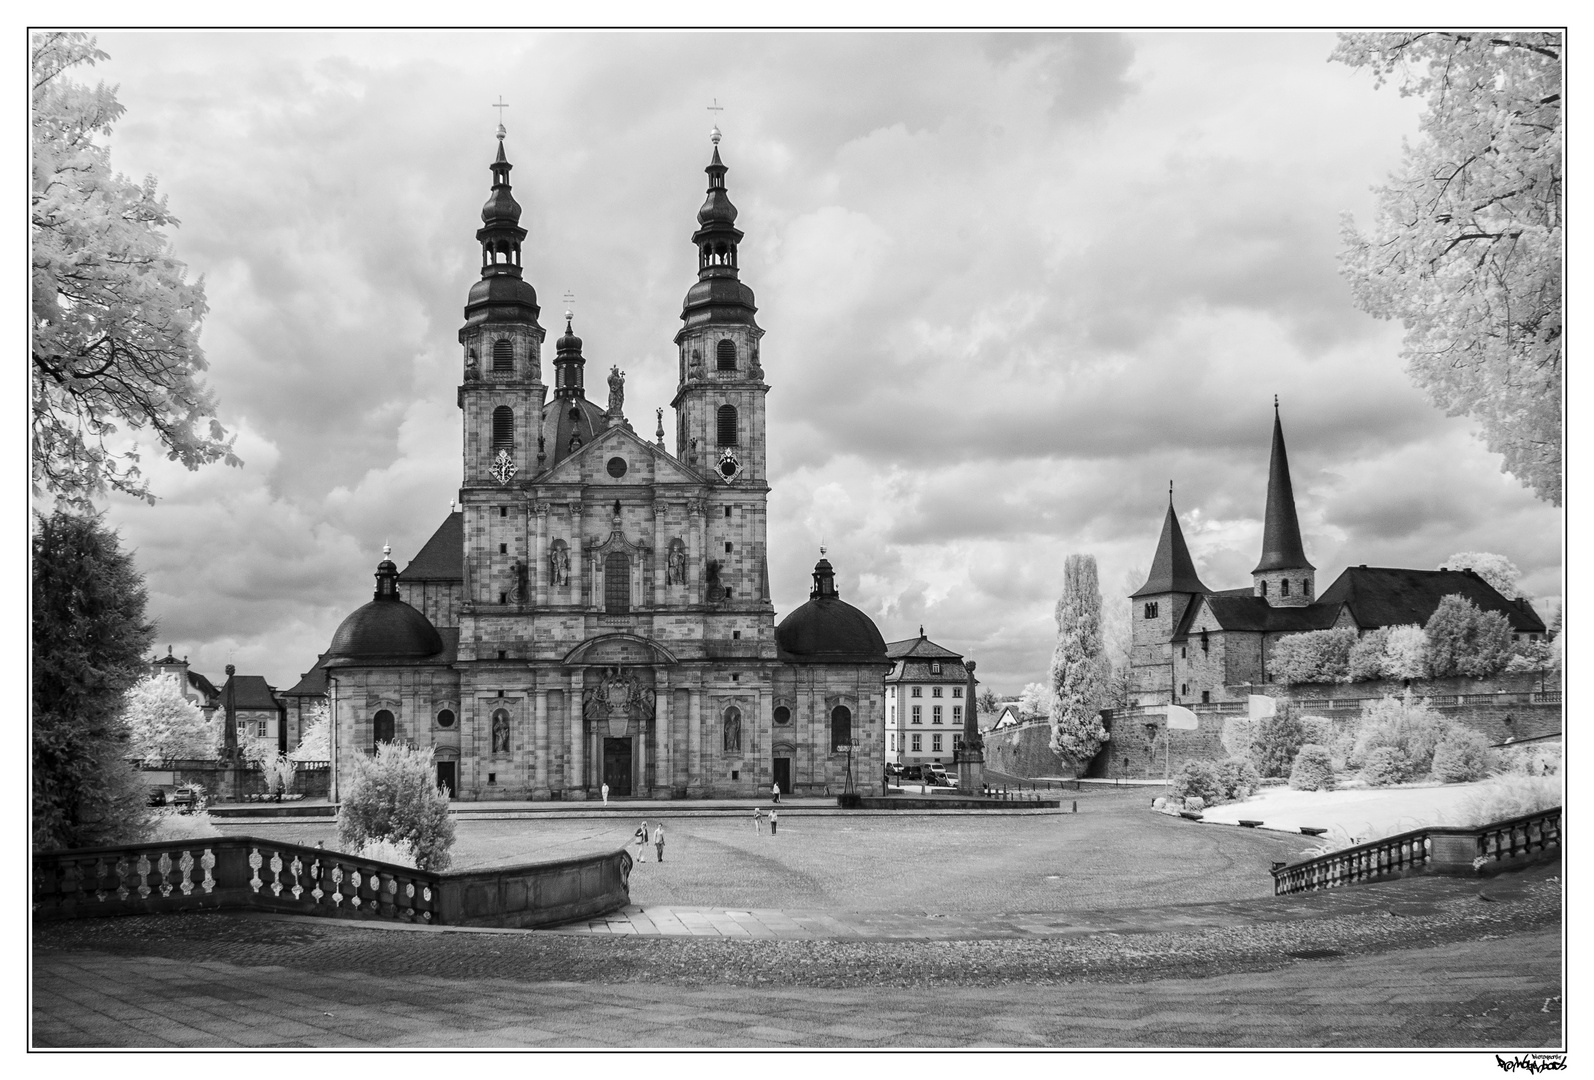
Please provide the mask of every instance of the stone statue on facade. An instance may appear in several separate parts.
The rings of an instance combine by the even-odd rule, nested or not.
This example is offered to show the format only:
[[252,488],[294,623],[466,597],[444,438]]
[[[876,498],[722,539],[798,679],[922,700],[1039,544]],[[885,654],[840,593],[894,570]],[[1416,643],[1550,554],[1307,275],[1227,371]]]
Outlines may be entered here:
[[464,382],[477,382],[480,377],[476,349],[472,348],[467,351],[464,375]]
[[567,586],[570,581],[570,566],[568,548],[563,542],[557,542],[549,552],[550,570],[550,584],[557,586]]
[[624,390],[625,373],[620,370],[617,364],[612,366],[608,379],[609,395],[608,413],[611,418],[619,419],[623,417]]
[[667,578],[666,585],[686,584],[686,551],[684,545],[679,539],[671,540],[668,555]]
[[509,739],[510,741],[508,714],[503,710],[498,710],[494,715],[492,723],[492,753],[510,753]]
[[740,752],[742,742],[741,717],[739,708],[731,707],[725,714],[723,724],[723,749],[728,752]]
[[529,595],[529,567],[525,560],[516,559],[512,567],[515,581],[514,598],[516,603],[525,603]]
[[725,590],[719,579],[721,564],[719,560],[709,559],[705,567],[706,573],[705,578],[706,598],[708,603],[718,603],[724,599]]

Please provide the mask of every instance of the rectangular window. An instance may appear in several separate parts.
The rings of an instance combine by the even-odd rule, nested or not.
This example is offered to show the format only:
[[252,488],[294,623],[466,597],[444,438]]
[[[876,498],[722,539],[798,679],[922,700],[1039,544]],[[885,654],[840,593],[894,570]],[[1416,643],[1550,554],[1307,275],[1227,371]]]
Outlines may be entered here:
[[959,686],[953,688],[952,696],[955,698],[961,698],[963,695],[963,687]]
[[932,724],[941,724],[943,715],[943,706],[937,705],[932,707]]
[[1202,703],[1210,703],[1210,691],[1202,691]]
[[896,748],[895,739],[895,734],[891,733],[889,736],[889,750],[894,752]]
[[501,518],[507,518],[508,506],[500,506],[500,514]]
[[262,719],[257,722],[257,728],[256,735],[260,738],[265,738],[268,733],[268,721]]
[[896,713],[894,705],[889,707],[889,714],[888,718],[891,723],[895,724]]
[[932,753],[941,753],[943,749],[943,736],[939,733],[932,734]]
[[724,517],[729,519],[732,515],[732,506],[724,506]]
[[953,737],[952,746],[953,750],[956,751],[960,749],[962,742],[962,738],[960,733],[954,733]]
[[932,697],[937,698],[941,698],[943,695],[943,687],[937,686],[932,688]]
[[962,706],[954,705],[952,708],[952,719],[954,724],[962,724]]
[[922,697],[922,687],[918,686],[914,686],[911,690],[911,696],[914,698],[918,698]]
[[507,553],[507,543],[499,543],[499,550],[502,555]]
[[911,738],[911,751],[915,753],[922,752],[922,734],[914,733]]
[[1155,602],[1147,602],[1144,606],[1144,618],[1148,619],[1153,619],[1157,618],[1158,612],[1158,604]]
[[911,722],[914,724],[922,724],[922,706],[915,704],[912,708]]

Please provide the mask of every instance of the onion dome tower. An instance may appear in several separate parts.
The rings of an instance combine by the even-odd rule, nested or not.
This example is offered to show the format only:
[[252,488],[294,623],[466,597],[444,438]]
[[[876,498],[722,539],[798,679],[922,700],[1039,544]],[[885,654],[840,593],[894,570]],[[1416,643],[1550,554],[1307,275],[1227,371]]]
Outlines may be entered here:
[[545,445],[545,464],[550,466],[594,440],[606,428],[607,420],[603,409],[585,397],[584,390],[585,359],[582,353],[582,339],[572,331],[573,313],[567,310],[565,332],[556,342],[554,395],[542,409],[542,423]]
[[687,292],[681,315],[683,325],[675,338],[679,353],[679,385],[672,404],[678,412],[677,458],[727,484],[766,490],[764,400],[768,391],[758,352],[763,331],[757,324],[753,290],[739,279],[739,244],[744,234],[735,225],[737,212],[728,195],[725,178],[728,171],[719,154],[720,132],[716,125],[710,136],[713,149],[709,166],[707,195],[697,215],[698,227],[691,239],[698,252],[698,279]]
[[1278,407],[1278,397],[1274,397],[1275,415],[1273,429],[1268,488],[1265,507],[1262,552],[1259,562],[1253,572],[1253,593],[1275,607],[1296,607],[1309,605],[1315,596],[1315,569],[1304,553]]

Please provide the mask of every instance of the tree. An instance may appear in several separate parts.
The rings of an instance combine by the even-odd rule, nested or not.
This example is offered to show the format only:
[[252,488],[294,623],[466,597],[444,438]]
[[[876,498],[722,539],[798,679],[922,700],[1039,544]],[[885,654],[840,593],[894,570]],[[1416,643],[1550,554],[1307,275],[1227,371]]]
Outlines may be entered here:
[[1108,693],[1107,662],[1104,657],[1101,627],[1101,598],[1095,557],[1087,554],[1070,554],[1065,559],[1063,592],[1056,605],[1055,616],[1059,631],[1051,666],[1051,749],[1078,764],[1091,761],[1107,736],[1099,715]]
[[339,811],[339,842],[344,851],[357,852],[370,840],[389,840],[414,849],[416,867],[423,870],[445,870],[450,862],[449,850],[454,839],[454,824],[448,813],[448,797],[436,784],[431,748],[411,749],[395,742],[380,743],[374,757],[358,755],[353,758],[353,778]]
[[1294,703],[1286,700],[1278,702],[1274,715],[1258,719],[1254,724],[1251,752],[1252,760],[1262,777],[1288,777],[1294,758],[1305,741],[1305,730]]
[[219,724],[206,718],[202,710],[183,694],[181,683],[173,677],[152,675],[141,680],[127,692],[125,716],[129,731],[131,756],[151,764],[170,759],[215,758],[220,740]]
[[1325,790],[1335,790],[1336,778],[1329,751],[1326,747],[1313,743],[1307,743],[1300,746],[1289,774],[1288,784],[1291,789],[1308,791]]
[[146,590],[130,556],[121,550],[118,537],[94,516],[78,516],[58,508],[48,519],[36,513],[32,541],[32,758],[33,842],[38,849],[91,846],[135,839],[147,818],[139,772],[128,763],[129,731],[123,716],[125,694],[146,671],[145,657],[155,629],[145,620]]
[[302,728],[298,746],[290,751],[289,756],[297,761],[329,761],[331,754],[330,731],[330,712],[326,702],[321,700],[304,715],[307,721]]
[[1385,651],[1385,667],[1386,677],[1406,680],[1426,677],[1428,671],[1427,638],[1423,628],[1412,624],[1389,627]]
[[1051,689],[1046,683],[1034,682],[1026,685],[1018,699],[1020,718],[1025,721],[1050,716],[1051,704]]
[[1000,707],[1001,703],[996,694],[989,687],[980,691],[977,699],[980,716],[994,718]]
[[1347,662],[1348,678],[1351,682],[1381,679],[1388,676],[1387,653],[1390,627],[1380,627],[1361,636],[1350,649]]
[[138,184],[112,172],[107,149],[93,140],[108,133],[125,110],[102,82],[91,89],[64,77],[67,68],[108,58],[86,35],[74,33],[36,34],[31,43],[32,175],[30,231],[32,311],[31,340],[32,482],[36,494],[50,493],[86,511],[93,496],[111,489],[154,501],[139,466],[141,451],[114,438],[123,424],[132,431],[151,430],[169,457],[192,469],[217,460],[241,464],[215,415],[217,402],[197,376],[208,367],[196,338],[206,307],[203,280],[189,283],[161,228],[177,224],[151,176]]
[[1434,750],[1431,771],[1433,778],[1444,783],[1467,783],[1485,778],[1495,770],[1497,758],[1488,740],[1480,733],[1458,725],[1447,733]]
[[1418,143],[1405,147],[1401,169],[1381,188],[1374,230],[1363,236],[1346,216],[1341,268],[1359,307],[1378,318],[1401,320],[1406,330],[1402,352],[1410,376],[1447,414],[1473,417],[1490,451],[1503,455],[1502,468],[1558,507],[1562,502],[1562,275],[1563,213],[1562,38],[1558,33],[1343,33],[1330,59],[1371,71],[1378,87],[1398,72],[1401,96],[1422,95],[1427,102]]
[[1503,596],[1509,599],[1514,599],[1520,596],[1519,584],[1521,572],[1509,558],[1498,554],[1483,552],[1459,552],[1451,555],[1441,568],[1460,569],[1469,568]]
[[1356,631],[1350,627],[1292,634],[1281,637],[1276,645],[1269,665],[1277,680],[1284,684],[1347,681],[1350,652],[1358,640]]
[[1466,676],[1483,677],[1497,673],[1508,664],[1512,653],[1512,631],[1508,620],[1498,612],[1482,612],[1468,599],[1458,594],[1444,596],[1424,628],[1430,675],[1434,677]]

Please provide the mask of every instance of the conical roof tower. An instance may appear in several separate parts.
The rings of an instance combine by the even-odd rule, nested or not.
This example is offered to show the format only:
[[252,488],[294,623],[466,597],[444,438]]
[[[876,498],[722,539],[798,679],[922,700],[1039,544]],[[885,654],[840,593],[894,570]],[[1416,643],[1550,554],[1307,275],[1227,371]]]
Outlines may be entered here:
[[1315,569],[1306,557],[1300,531],[1287,455],[1278,408],[1278,399],[1275,395],[1275,413],[1272,437],[1269,478],[1264,517],[1262,552],[1258,563],[1253,572],[1254,594],[1265,599],[1273,606],[1300,606],[1310,602],[1314,592]]
[[1210,592],[1197,575],[1174,509],[1170,484],[1169,502],[1158,544],[1147,581],[1130,598],[1169,593],[1206,594]]

